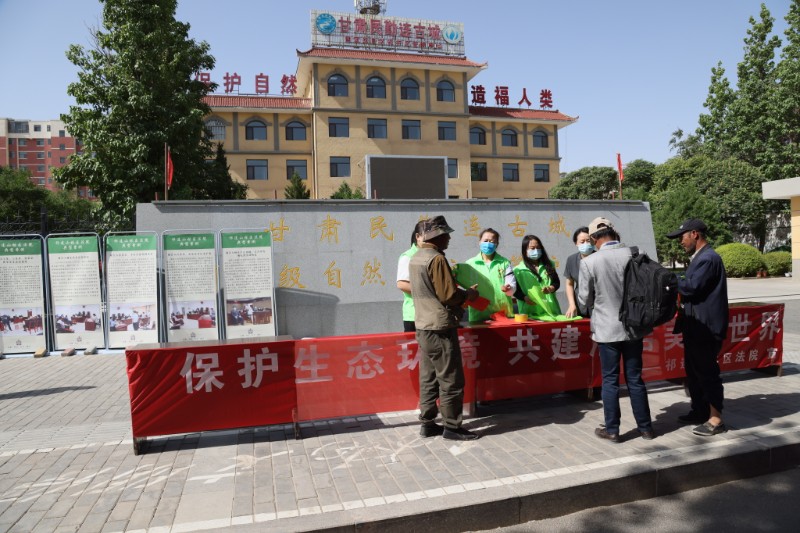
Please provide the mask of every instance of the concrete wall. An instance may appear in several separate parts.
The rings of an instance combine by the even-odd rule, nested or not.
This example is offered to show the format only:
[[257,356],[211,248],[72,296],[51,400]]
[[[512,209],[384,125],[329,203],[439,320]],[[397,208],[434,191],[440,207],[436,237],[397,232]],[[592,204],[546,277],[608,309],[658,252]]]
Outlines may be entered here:
[[[451,200],[440,203],[425,201],[345,201],[325,200],[319,201],[160,202],[137,205],[137,227],[138,231],[249,229],[256,228],[272,231],[277,324],[279,333],[304,337],[402,331],[401,294],[396,287],[396,266],[399,255],[409,247],[412,229],[420,218],[443,214],[455,230],[446,256],[453,262],[463,261],[478,254],[478,231],[490,226],[501,233],[499,252],[516,264],[521,260],[521,240],[526,233],[539,236],[561,273],[567,257],[577,251],[571,239],[573,231],[601,214],[613,221],[627,244],[636,245],[655,258],[655,244],[649,205],[638,201],[484,200]],[[565,300],[563,282],[558,295],[564,309]]]

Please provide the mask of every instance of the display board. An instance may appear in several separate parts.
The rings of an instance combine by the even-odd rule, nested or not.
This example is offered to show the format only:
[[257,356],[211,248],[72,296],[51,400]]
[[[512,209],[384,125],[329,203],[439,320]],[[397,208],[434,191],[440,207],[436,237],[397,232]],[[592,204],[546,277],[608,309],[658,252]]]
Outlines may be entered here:
[[40,237],[14,239],[0,239],[0,278],[4,287],[0,292],[0,354],[31,353],[46,347],[45,326],[45,298],[43,281],[42,242]]
[[215,244],[215,237],[213,233],[191,233],[169,234],[164,233],[163,238],[163,264],[165,273],[167,340],[171,342],[180,341],[215,340],[219,338],[217,323],[217,286]]
[[367,198],[376,199],[447,199],[447,157],[409,156],[371,156],[366,156],[367,180],[366,178]]
[[276,331],[275,318],[273,271],[271,248],[271,233],[267,231],[258,232],[221,232],[221,257],[224,292],[223,310],[224,308],[226,338],[230,339],[266,336],[274,336]]
[[105,249],[108,339],[110,348],[120,348],[141,343],[158,343],[158,327],[159,323],[157,273],[157,240],[155,234],[111,234],[106,236]]
[[99,239],[97,235],[83,235],[79,236],[51,236],[46,239],[53,318],[53,325],[56,351],[70,348],[81,349],[91,347],[105,347],[100,276]]

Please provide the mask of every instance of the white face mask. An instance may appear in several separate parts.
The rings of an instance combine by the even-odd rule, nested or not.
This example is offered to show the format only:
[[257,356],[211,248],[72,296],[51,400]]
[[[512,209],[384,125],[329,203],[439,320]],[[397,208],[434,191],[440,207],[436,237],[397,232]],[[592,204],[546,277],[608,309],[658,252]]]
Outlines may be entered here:
[[528,258],[536,260],[540,258],[541,256],[541,250],[539,249],[528,249],[527,254]]
[[586,242],[579,245],[578,244],[578,249],[581,254],[584,255],[589,255],[593,250],[594,252],[594,247],[590,242]]

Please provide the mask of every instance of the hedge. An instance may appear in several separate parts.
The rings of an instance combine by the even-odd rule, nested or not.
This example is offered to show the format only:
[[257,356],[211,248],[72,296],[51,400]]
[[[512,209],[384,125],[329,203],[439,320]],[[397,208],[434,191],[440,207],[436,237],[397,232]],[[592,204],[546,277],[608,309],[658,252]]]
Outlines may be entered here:
[[752,277],[756,275],[757,271],[765,267],[763,256],[755,247],[741,243],[729,243],[716,249],[717,253],[721,256],[728,277]]
[[786,251],[773,251],[763,255],[763,259],[769,275],[772,276],[784,276],[784,274],[792,270],[792,260],[791,253]]

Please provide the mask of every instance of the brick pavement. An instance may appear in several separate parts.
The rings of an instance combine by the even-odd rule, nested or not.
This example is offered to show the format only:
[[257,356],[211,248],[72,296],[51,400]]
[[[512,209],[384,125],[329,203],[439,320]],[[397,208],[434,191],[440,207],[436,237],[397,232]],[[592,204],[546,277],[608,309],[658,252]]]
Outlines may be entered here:
[[[643,497],[667,483],[686,488],[693,483],[691,473],[706,461],[719,461],[727,475],[753,475],[750,458],[768,455],[771,462],[800,441],[800,334],[786,334],[783,378],[769,377],[752,371],[726,375],[726,420],[733,430],[713,439],[702,439],[673,421],[688,408],[682,388],[669,383],[650,384],[650,403],[659,437],[652,442],[636,438],[627,401],[623,399],[623,428],[633,429],[621,446],[598,441],[592,432],[602,421],[602,406],[567,394],[496,403],[482,408],[466,425],[483,435],[479,441],[462,443],[420,438],[414,411],[324,421],[302,424],[303,440],[295,440],[291,425],[184,435],[151,440],[144,455],[133,456],[124,357],[117,355],[9,359],[0,361],[0,531],[147,531],[153,533],[229,529],[252,531],[353,530],[375,528],[403,531],[430,529],[435,518],[438,530],[483,529],[525,521],[538,512],[564,513],[586,501],[580,490],[589,487],[593,504],[608,502],[609,495]],[[654,471],[659,477],[658,484],[646,476]]]

